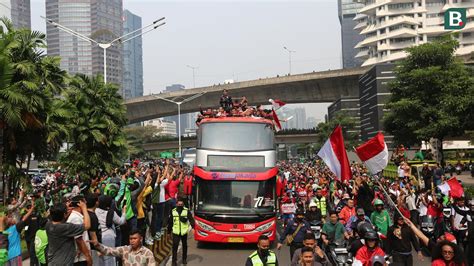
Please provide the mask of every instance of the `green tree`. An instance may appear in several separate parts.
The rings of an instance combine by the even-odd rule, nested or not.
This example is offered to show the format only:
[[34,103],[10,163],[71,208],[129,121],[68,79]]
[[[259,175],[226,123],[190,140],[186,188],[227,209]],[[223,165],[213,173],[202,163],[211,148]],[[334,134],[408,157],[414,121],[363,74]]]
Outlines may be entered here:
[[149,125],[145,126],[141,126],[125,127],[124,131],[127,141],[127,146],[129,157],[135,157],[139,158],[145,156],[145,151],[142,145],[150,142],[156,139],[155,135],[160,132],[159,131],[156,126]]
[[319,123],[316,128],[316,139],[315,143],[312,148],[315,150],[319,150],[324,144],[327,140],[332,132],[336,127],[337,125],[341,125],[345,144],[346,150],[352,150],[352,147],[359,145],[359,134],[354,130],[357,122],[344,111],[338,111],[335,115],[331,121]]
[[61,161],[72,174],[78,173],[87,178],[96,176],[100,170],[110,171],[114,167],[119,166],[121,162],[126,156],[126,141],[123,129],[127,122],[125,117],[126,111],[121,97],[116,86],[109,84],[104,84],[103,79],[101,76],[90,77],[78,73],[72,80],[70,84],[70,88],[65,92],[65,100],[75,107],[73,114],[74,127],[72,127],[70,134],[70,139],[73,144],[61,159]]
[[[455,57],[455,51],[459,43],[449,35],[433,42],[413,47],[407,49],[408,56],[398,64],[395,70],[396,78],[391,85],[392,94],[386,107],[391,111],[386,113],[384,120],[385,129],[394,136],[395,142],[407,145],[418,144],[422,141],[427,141],[433,138],[438,139],[440,144],[446,137],[463,135],[466,130],[472,130],[474,123],[474,89],[473,74],[460,60]],[[440,156],[438,160],[442,161],[442,145],[439,145]]]
[[39,32],[27,30],[28,29],[15,30],[9,20],[4,18],[0,21],[5,25],[5,30],[0,31],[0,71],[7,75],[0,78],[0,125],[3,130],[3,136],[4,150],[2,159],[4,174],[8,175],[13,182],[11,186],[18,181],[18,164],[21,169],[22,162],[30,159],[32,154],[38,159],[46,158],[58,149],[51,149],[48,136],[50,135],[49,129],[57,127],[54,123],[64,124],[68,121],[48,119],[55,107],[55,102],[61,100],[53,98],[65,88],[67,74],[59,68],[59,58],[48,57],[43,54],[45,46],[45,35]]

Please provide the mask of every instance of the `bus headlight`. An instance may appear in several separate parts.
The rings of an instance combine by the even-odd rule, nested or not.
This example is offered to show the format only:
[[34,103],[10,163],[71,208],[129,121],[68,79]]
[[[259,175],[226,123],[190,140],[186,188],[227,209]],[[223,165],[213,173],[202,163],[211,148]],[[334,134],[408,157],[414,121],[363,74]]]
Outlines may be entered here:
[[262,232],[268,230],[272,225],[273,227],[274,221],[267,223],[260,226],[255,229],[255,231],[260,232]]
[[208,231],[212,232],[216,230],[211,226],[207,224],[197,220],[195,221],[198,226],[207,231]]

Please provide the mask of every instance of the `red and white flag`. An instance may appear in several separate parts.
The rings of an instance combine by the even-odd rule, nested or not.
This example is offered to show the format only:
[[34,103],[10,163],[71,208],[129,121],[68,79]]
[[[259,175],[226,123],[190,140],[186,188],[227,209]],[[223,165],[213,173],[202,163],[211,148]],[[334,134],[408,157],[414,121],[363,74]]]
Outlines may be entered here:
[[444,195],[449,195],[453,198],[459,198],[463,196],[464,192],[464,190],[462,186],[456,178],[457,177],[453,177],[442,184],[437,186]]
[[269,99],[269,101],[272,105],[274,110],[277,110],[285,105],[286,105],[286,103],[282,101],[278,100]]
[[282,127],[281,126],[280,120],[279,119],[275,111],[275,110],[272,109],[272,114],[274,123],[277,131],[281,130]]
[[329,168],[337,177],[337,178],[343,182],[347,180],[351,179],[351,171],[349,162],[346,151],[344,145],[344,141],[341,126],[337,126],[331,134],[329,138],[325,143],[318,153],[318,155],[326,164]]
[[356,148],[356,152],[358,156],[366,165],[369,170],[372,174],[376,174],[380,172],[387,166],[388,162],[388,149],[386,144],[384,140],[384,135],[379,131],[372,139]]

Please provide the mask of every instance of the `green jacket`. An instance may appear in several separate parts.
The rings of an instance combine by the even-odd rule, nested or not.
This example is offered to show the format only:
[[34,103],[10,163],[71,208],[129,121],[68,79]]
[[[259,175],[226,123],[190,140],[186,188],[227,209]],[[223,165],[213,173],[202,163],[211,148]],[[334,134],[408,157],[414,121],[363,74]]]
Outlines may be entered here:
[[372,212],[370,219],[373,225],[377,227],[380,233],[384,234],[386,237],[388,230],[389,227],[392,226],[392,222],[388,213],[385,209],[380,212],[380,213],[376,211]]

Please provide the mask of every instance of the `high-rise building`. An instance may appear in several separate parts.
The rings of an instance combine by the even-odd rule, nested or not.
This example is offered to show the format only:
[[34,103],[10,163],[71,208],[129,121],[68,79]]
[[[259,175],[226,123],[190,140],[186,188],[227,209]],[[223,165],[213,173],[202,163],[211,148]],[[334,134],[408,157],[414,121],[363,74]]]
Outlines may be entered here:
[[[190,128],[195,124],[189,124],[190,118],[188,117],[192,115],[190,114],[181,114],[181,135],[182,133],[183,135],[186,128]],[[186,89],[185,88],[185,86],[180,84],[172,84],[174,85],[166,86],[165,92],[173,92]],[[177,126],[176,127],[176,133],[178,136],[179,126],[178,116],[176,114],[175,116],[165,117],[166,120],[170,121],[174,121]]]
[[[359,97],[360,111],[360,124],[361,140],[366,141],[373,137],[378,132],[383,130],[383,115],[386,110],[384,106],[388,101],[391,95],[389,87],[389,82],[395,79],[395,75],[393,71],[395,65],[391,64],[379,64],[373,67],[359,78],[359,91],[360,99]],[[393,137],[385,134],[385,139],[389,147],[392,142]]]
[[306,111],[304,107],[299,107],[294,109],[295,113],[295,117],[292,119],[294,119],[296,123],[295,128],[300,129],[305,129],[306,127]]
[[[126,99],[143,96],[143,60],[142,37],[140,36],[123,44],[123,60],[124,64],[123,73],[123,78],[122,97]],[[128,10],[124,10],[124,35],[142,28],[142,21],[141,17],[134,14]],[[135,33],[140,35],[140,32]]]
[[[81,34],[89,37],[99,42],[108,42],[122,35],[123,33],[122,10],[122,0],[46,0],[46,16],[50,19]],[[97,46],[61,30],[48,23],[47,24],[47,37],[48,47],[47,51],[49,55],[61,57],[61,68],[67,71],[71,74],[80,73],[91,75],[103,74],[103,49]],[[118,44],[107,49],[107,82],[118,84],[120,88],[123,80],[122,46]]]
[[[91,38],[102,43],[107,43],[123,35],[123,0],[91,0],[91,7],[92,21],[91,19],[92,33]],[[107,70],[107,82],[118,84],[120,89],[122,89],[123,75],[123,47],[118,43],[116,43],[106,50]],[[103,49],[97,46],[93,46],[92,54],[93,52],[92,62],[93,72],[96,74],[103,74],[104,62],[104,53]]]
[[11,0],[11,19],[14,27],[17,28],[24,28],[31,29],[31,7],[30,0]]
[[342,60],[343,68],[348,68],[357,67],[361,65],[363,61],[355,57],[357,53],[357,49],[353,48],[364,38],[354,28],[356,25],[356,21],[354,19],[359,9],[363,7],[364,5],[353,0],[338,0],[338,15],[341,26],[342,55]]
[[459,48],[455,51],[457,55],[467,55],[474,52],[474,17],[470,14],[474,13],[474,0],[360,0],[366,5],[359,10],[359,14],[354,18],[358,23],[354,28],[359,30],[364,39],[355,46],[359,51],[356,57],[360,59],[364,60],[363,66],[392,62],[405,58],[407,54],[404,49],[412,46],[426,43],[436,39],[445,34],[444,23],[444,12],[450,8],[466,8],[468,16],[466,25],[463,29],[459,30],[457,38],[460,44]]
[[306,121],[306,128],[311,129],[313,129],[317,127],[318,121],[315,117],[308,117]]
[[148,125],[154,126],[157,128],[157,132],[154,136],[160,136],[177,137],[176,130],[176,125],[174,121],[169,121],[165,119],[161,118],[157,119],[155,119],[147,121],[143,124],[146,126],[150,126]]
[[338,112],[342,112],[349,117],[354,121],[354,127],[347,130],[350,132],[357,133],[360,139],[360,112],[359,97],[346,97],[342,96],[338,100],[331,104],[328,108],[328,119],[329,121],[333,120],[336,116]]

